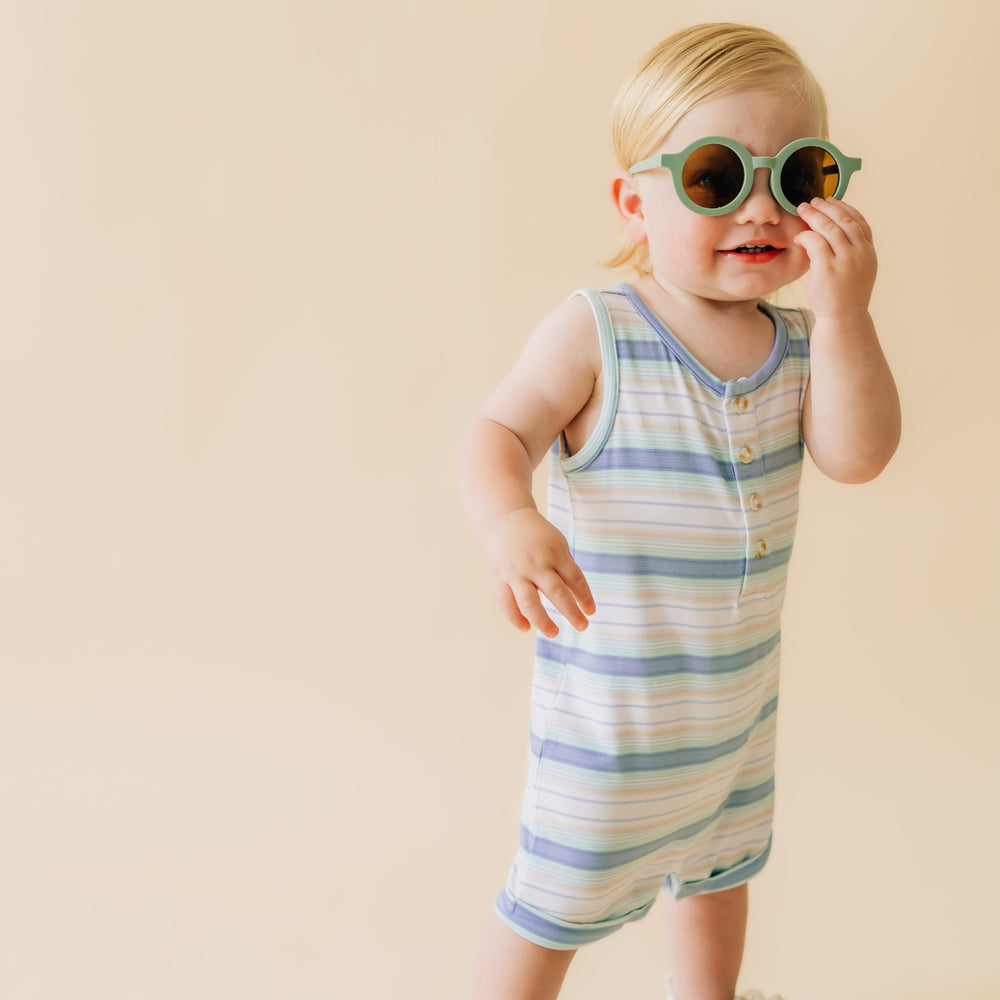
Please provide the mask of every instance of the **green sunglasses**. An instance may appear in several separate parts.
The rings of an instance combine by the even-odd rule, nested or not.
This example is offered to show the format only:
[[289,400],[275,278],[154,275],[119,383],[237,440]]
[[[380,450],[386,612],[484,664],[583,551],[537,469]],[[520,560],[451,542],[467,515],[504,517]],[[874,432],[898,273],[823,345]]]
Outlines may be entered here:
[[664,167],[670,170],[678,197],[691,211],[708,216],[723,215],[734,210],[746,200],[753,185],[754,171],[760,167],[770,171],[770,189],[776,201],[790,213],[797,214],[797,206],[818,197],[840,199],[846,191],[851,174],[860,169],[862,160],[845,155],[829,142],[816,138],[801,138],[787,145],[774,157],[753,157],[743,145],[727,137],[713,136],[696,141],[678,153],[655,155],[632,166],[629,172],[633,174]]

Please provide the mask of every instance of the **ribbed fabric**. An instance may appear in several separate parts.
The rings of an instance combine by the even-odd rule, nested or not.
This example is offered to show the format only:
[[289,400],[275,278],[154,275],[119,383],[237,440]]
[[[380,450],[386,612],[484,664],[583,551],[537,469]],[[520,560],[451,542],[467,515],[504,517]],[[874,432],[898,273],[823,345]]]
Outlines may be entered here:
[[803,449],[800,414],[808,377],[808,313],[762,306],[775,325],[774,349],[762,369],[751,377],[722,383],[700,365],[626,284],[602,293],[584,291],[597,316],[602,348],[604,401],[598,426],[585,447],[571,457],[559,443],[552,452],[548,516],[564,534],[595,595],[598,611],[583,634],[561,621],[557,639],[538,638],[533,686],[529,774],[523,808],[520,846],[506,886],[497,899],[498,914],[520,934],[549,948],[576,948],[645,913],[664,884],[678,897],[740,885],[763,867],[770,846],[779,655],[779,618],[796,520]]

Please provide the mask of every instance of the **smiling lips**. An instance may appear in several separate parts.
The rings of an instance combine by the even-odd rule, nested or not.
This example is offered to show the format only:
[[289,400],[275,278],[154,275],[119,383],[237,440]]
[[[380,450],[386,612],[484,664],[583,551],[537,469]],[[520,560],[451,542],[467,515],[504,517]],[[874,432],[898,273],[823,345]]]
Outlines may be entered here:
[[775,259],[784,251],[769,244],[745,244],[732,249],[720,251],[728,258],[751,264],[763,264]]

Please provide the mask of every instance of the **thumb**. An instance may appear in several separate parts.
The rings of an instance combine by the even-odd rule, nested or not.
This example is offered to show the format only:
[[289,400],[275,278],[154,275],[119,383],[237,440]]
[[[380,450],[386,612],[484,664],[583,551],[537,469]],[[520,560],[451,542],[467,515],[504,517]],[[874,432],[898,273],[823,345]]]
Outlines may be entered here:
[[808,230],[800,233],[794,237],[793,242],[799,246],[805,251],[812,263],[828,249],[828,245],[824,237],[814,231]]

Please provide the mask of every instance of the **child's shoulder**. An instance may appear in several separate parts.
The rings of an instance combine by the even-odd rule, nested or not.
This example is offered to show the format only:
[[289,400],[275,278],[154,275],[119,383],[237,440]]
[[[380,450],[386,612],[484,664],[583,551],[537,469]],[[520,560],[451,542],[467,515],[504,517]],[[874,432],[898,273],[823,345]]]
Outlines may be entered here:
[[598,321],[595,309],[595,299],[599,293],[581,290],[572,294],[555,308],[537,325],[529,343],[544,353],[554,352],[566,361],[574,360],[585,361],[590,358],[596,362],[600,357],[597,338]]
[[810,309],[803,307],[781,307],[772,304],[768,308],[783,321],[790,339],[795,340],[799,339],[808,340],[814,324],[814,315]]
[[612,328],[624,317],[634,315],[634,310],[623,286],[611,288],[582,287],[576,290],[544,319],[538,328],[544,335],[564,337],[577,342],[581,349],[597,350],[601,336],[611,335]]
[[516,382],[532,384],[547,396],[567,394],[574,398],[589,393],[600,370],[601,356],[595,313],[587,299],[574,293],[557,306],[539,322],[527,340],[510,377]]

